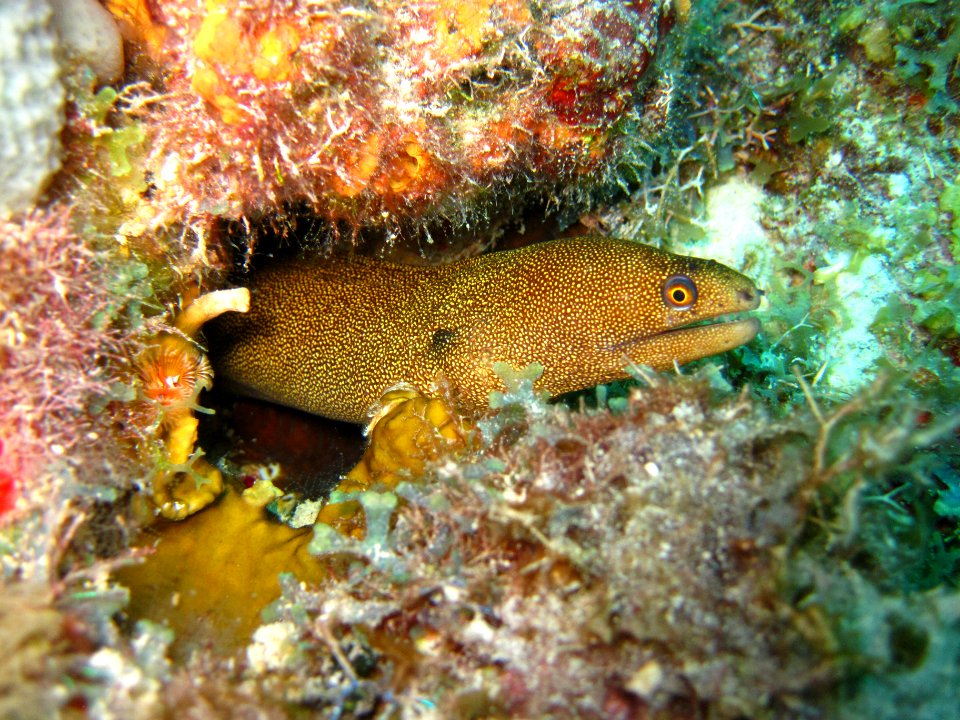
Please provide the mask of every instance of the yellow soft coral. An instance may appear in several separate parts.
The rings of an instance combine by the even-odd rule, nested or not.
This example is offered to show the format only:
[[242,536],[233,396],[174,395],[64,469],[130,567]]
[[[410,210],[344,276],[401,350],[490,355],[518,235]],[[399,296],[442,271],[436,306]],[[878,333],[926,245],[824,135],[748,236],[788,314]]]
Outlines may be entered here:
[[[394,488],[401,480],[423,475],[426,463],[462,450],[467,446],[472,424],[452,410],[448,403],[438,397],[427,397],[411,386],[403,384],[388,391],[381,399],[366,430],[370,442],[357,465],[343,477],[335,492],[354,493],[376,487]],[[359,502],[351,501],[330,503],[321,510],[317,520],[330,525],[348,535],[362,538],[364,531]]]
[[127,612],[131,617],[166,624],[174,630],[177,638],[176,655],[188,656],[194,647],[204,646],[223,654],[232,653],[246,644],[261,620],[261,611],[281,594],[279,573],[292,572],[302,581],[318,585],[328,576],[328,568],[306,552],[312,534],[308,529],[295,530],[271,519],[264,506],[273,496],[255,487],[241,494],[229,489],[217,504],[185,522],[161,525],[151,530],[151,544],[155,550],[141,564],[124,567],[115,574],[116,579],[131,590],[131,600]]

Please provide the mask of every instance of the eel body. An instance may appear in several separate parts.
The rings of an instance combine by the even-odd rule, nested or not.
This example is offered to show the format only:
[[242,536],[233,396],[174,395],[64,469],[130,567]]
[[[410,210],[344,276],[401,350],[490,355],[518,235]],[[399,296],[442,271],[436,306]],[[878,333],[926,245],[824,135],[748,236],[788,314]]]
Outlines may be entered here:
[[731,349],[751,340],[760,327],[755,317],[703,324],[729,314],[756,309],[762,294],[750,279],[714,261],[680,256],[633,242],[583,235],[484,255],[441,266],[409,266],[362,258],[321,258],[282,263],[250,275],[250,312],[225,314],[205,326],[216,377],[239,392],[336,419],[360,423],[386,390],[404,381],[429,394],[438,383],[447,383],[464,412],[479,413],[488,407],[489,392],[503,388],[492,366],[499,360],[519,369],[537,361],[545,367],[537,388],[555,395],[622,378],[630,361],[661,369]]

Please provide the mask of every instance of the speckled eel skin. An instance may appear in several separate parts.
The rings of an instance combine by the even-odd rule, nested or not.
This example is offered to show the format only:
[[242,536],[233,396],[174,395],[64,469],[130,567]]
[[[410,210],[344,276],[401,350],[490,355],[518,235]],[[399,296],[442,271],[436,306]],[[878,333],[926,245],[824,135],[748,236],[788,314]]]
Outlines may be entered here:
[[371,406],[393,385],[404,381],[429,394],[439,381],[446,381],[463,411],[478,414],[488,407],[489,392],[503,388],[491,366],[501,360],[520,370],[535,361],[545,366],[537,388],[556,395],[625,377],[629,362],[661,369],[732,349],[752,339],[760,326],[755,318],[703,323],[724,315],[756,309],[762,294],[750,279],[714,261],[680,256],[630,241],[586,236],[557,240],[431,267],[408,266],[363,258],[319,258],[278,264],[250,276],[251,303],[249,313],[228,313],[207,325],[206,332],[218,384],[225,382],[239,392],[339,420],[363,423]]

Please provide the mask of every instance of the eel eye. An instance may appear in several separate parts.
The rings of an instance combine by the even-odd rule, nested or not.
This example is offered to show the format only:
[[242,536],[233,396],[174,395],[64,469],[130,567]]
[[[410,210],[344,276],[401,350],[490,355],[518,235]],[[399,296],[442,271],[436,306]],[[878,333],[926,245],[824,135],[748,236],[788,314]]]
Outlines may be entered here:
[[679,310],[688,310],[694,305],[697,299],[697,293],[696,286],[690,278],[684,275],[676,275],[667,279],[663,287],[663,298],[668,307]]

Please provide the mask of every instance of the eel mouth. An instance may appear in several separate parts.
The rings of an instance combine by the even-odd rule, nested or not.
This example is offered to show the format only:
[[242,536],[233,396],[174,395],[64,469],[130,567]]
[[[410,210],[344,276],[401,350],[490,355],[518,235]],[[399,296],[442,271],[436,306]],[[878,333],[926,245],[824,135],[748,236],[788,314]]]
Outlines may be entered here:
[[650,339],[671,337],[687,343],[693,343],[699,340],[716,342],[723,339],[733,344],[723,350],[713,351],[720,352],[744,344],[752,340],[760,330],[760,321],[754,316],[741,317],[737,314],[720,316],[713,319],[702,320],[665,331]]
[[740,346],[752,340],[759,333],[760,323],[756,317],[741,317],[737,314],[727,314],[709,319],[703,319],[653,335],[624,340],[607,347],[611,351],[620,351],[633,361],[659,369],[669,369],[676,363],[682,364],[711,355],[722,353]]

